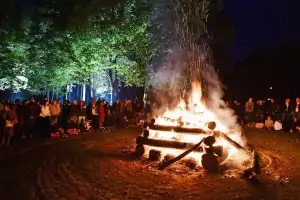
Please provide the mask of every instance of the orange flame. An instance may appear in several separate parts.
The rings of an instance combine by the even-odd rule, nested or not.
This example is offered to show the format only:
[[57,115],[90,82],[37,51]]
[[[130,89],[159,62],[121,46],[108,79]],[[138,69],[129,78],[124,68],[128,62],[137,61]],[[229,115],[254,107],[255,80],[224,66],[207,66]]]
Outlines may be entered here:
[[[199,82],[193,82],[192,85],[192,92],[187,105],[183,99],[181,98],[176,109],[172,110],[168,110],[162,115],[156,118],[155,125],[172,126],[180,126],[186,128],[198,128],[203,130],[207,132],[213,132],[207,128],[207,123],[212,121],[216,122],[216,127],[215,131],[220,131],[226,133],[231,132],[230,128],[225,125],[221,123],[217,116],[206,107],[202,100],[202,96],[201,85]],[[149,129],[149,138],[162,140],[177,141],[195,144],[199,142],[202,138],[207,136],[207,134],[196,134],[180,133],[172,131],[171,132],[165,131],[160,131]],[[154,147],[146,146],[146,150],[155,149],[161,151],[162,155],[163,156],[168,154],[176,156],[185,151],[186,150],[181,150],[169,148]],[[233,147],[224,139],[218,138],[215,145],[221,145],[228,150],[229,158],[239,151]],[[193,152],[186,157],[194,158],[200,163],[202,154]],[[240,142],[241,138],[239,133],[229,135],[231,138]]]

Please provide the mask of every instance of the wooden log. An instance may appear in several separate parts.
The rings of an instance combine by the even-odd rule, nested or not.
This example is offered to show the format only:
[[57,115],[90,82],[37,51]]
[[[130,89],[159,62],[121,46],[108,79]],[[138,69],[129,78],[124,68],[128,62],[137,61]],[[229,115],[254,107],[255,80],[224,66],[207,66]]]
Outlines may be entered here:
[[168,154],[164,156],[163,161],[163,162],[167,162],[170,161],[170,160],[175,158],[175,156],[173,155]]
[[135,155],[139,157],[142,156],[145,152],[144,146],[142,144],[138,144],[136,147],[135,151]]
[[218,170],[219,166],[219,162],[218,161],[217,156],[216,156],[212,154],[203,154],[202,157],[201,161],[202,167],[206,170],[210,172],[214,172]]
[[247,149],[243,147],[239,144],[233,140],[228,136],[225,134],[221,132],[217,133],[221,135],[219,136],[221,136],[227,141],[234,147],[238,149],[238,150],[245,151],[243,152],[250,154],[248,153],[252,153],[247,150]]
[[151,149],[149,152],[149,160],[154,161],[156,161],[160,159],[161,157],[161,152],[157,150]]
[[193,158],[187,158],[189,159],[182,160],[182,162],[183,164],[191,169],[195,169],[199,167],[199,165],[195,159]]
[[216,141],[215,137],[213,136],[209,136],[205,138],[203,142],[204,142],[204,144],[208,146],[212,146]]
[[204,137],[200,142],[196,144],[192,147],[178,156],[173,159],[169,160],[168,162],[162,163],[159,167],[160,170],[162,170],[166,168],[168,166],[174,163],[183,158],[192,152],[195,151],[200,148],[201,150],[200,146],[204,139]]
[[202,130],[203,129],[193,128],[187,128],[175,126],[166,126],[158,125],[155,125],[151,126],[152,131],[153,130],[164,131],[168,131],[179,132],[185,134],[183,133],[196,134],[202,133],[200,134],[206,134],[206,131]]
[[[195,145],[194,143],[187,143],[175,141],[162,140],[154,139],[145,138],[141,136],[138,136],[136,139],[136,144],[141,145],[146,145],[158,147],[172,148],[179,149],[187,149]],[[196,151],[201,152],[203,151],[202,148],[201,149],[197,149]]]
[[145,129],[143,131],[143,137],[148,138],[149,136],[149,130]]

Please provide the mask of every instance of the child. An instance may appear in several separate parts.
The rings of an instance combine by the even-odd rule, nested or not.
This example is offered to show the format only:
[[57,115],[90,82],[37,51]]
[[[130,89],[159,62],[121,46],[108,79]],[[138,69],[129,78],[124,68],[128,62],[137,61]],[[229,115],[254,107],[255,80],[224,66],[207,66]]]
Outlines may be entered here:
[[274,121],[272,119],[270,115],[269,117],[268,115],[267,120],[265,120],[265,126],[269,132],[272,128],[273,130],[274,125]]
[[91,132],[91,130],[92,126],[90,125],[92,121],[93,120],[86,120],[86,122],[85,120],[83,124],[85,131]]

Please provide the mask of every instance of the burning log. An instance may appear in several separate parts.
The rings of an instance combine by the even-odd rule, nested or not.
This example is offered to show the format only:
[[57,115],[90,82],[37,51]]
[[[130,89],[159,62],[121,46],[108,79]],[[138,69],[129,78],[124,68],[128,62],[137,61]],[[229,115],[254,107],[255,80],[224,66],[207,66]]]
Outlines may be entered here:
[[196,128],[187,128],[175,126],[167,126],[157,125],[153,125],[151,128],[152,130],[165,131],[175,132],[192,134],[200,134],[198,133],[206,134],[206,132],[204,130]]
[[[141,136],[138,136],[136,139],[136,144],[139,145],[148,145],[157,147],[172,148],[180,149],[184,149],[191,148],[189,147],[196,145],[192,143],[187,143],[175,141],[161,140],[145,138]],[[200,149],[197,149],[197,151],[201,152],[204,150]]]
[[213,122],[209,122],[208,121],[207,126],[210,130],[215,130],[216,126],[216,122],[212,121]]
[[202,140],[191,148],[186,151],[173,159],[172,159],[167,162],[162,163],[159,167],[160,170],[166,169],[165,168],[181,159],[188,155],[190,153],[198,149],[199,149],[200,146],[204,139],[204,137]]
[[243,147],[239,144],[233,140],[225,134],[221,132],[217,133],[221,136],[233,146],[239,150],[243,151],[249,154],[250,153],[247,149]]

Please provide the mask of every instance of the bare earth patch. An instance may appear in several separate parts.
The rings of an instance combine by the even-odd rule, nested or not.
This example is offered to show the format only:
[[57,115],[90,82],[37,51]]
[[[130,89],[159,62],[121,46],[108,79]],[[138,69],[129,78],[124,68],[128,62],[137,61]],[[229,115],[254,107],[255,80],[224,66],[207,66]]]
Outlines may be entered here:
[[[137,158],[132,155],[135,148],[135,138],[141,130],[128,129],[110,133],[99,133],[99,135],[88,136],[68,144],[60,144],[49,149],[41,150],[45,156],[41,158],[43,164],[37,164],[38,169],[32,172],[35,174],[28,185],[26,198],[20,195],[21,199],[68,199],[72,200],[81,199],[99,199],[103,200],[116,199],[154,199],[214,199],[218,200],[241,199],[298,199],[300,188],[300,151],[299,136],[288,133],[267,133],[248,130],[248,142],[258,150],[262,161],[262,173],[259,177],[259,183],[254,184],[240,177],[242,172],[225,165],[218,174],[208,174],[201,168],[192,169],[184,162],[177,163],[161,171],[157,169],[158,162],[151,162],[144,158]],[[29,154],[25,161],[30,162],[31,158]],[[18,181],[23,181],[24,177]],[[24,165],[30,166],[30,163]]]

